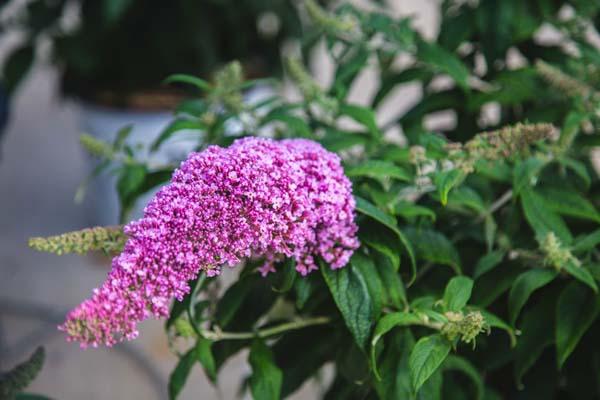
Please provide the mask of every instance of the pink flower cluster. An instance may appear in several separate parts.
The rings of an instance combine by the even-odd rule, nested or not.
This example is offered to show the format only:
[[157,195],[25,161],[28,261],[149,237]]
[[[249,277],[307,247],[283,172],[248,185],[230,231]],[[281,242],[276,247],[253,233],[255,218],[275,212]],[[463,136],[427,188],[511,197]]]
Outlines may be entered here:
[[188,283],[202,271],[211,276],[218,275],[223,264],[234,266],[247,257],[264,257],[266,261],[260,272],[264,275],[275,270],[275,263],[287,256],[295,259],[298,272],[304,276],[317,268],[315,257],[321,257],[333,268],[343,268],[359,244],[357,239],[351,183],[345,176],[338,156],[327,151],[315,142],[300,139],[278,141],[256,138],[244,138],[227,148],[212,146],[200,153],[193,153],[174,174],[170,184],[162,188],[145,209],[144,217],[127,225],[124,232],[130,237],[122,253],[113,259],[111,271],[105,283],[93,292],[93,296],[71,312],[60,329],[68,333],[68,340],[81,342],[82,347],[114,344],[137,336],[136,324],[152,316],[159,318],[168,316],[170,299],[181,300],[190,290]]

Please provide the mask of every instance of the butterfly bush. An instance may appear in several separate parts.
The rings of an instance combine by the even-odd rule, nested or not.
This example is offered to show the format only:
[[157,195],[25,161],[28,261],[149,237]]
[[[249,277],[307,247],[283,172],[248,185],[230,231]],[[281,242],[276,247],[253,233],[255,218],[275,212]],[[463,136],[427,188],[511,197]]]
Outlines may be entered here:
[[266,263],[258,270],[264,275],[274,271],[276,263],[285,257],[294,258],[298,273],[305,275],[317,269],[316,257],[320,257],[334,269],[344,267],[359,244],[356,235],[357,227],[354,222],[354,203],[350,182],[345,176],[338,156],[327,151],[315,142],[300,139],[279,141],[257,138],[244,138],[227,148],[212,146],[200,153],[192,153],[173,175],[170,183],[161,189],[144,210],[144,217],[127,225],[124,230],[129,238],[122,253],[113,259],[111,271],[105,283],[93,292],[93,296],[71,312],[60,329],[67,332],[69,340],[79,341],[84,346],[112,345],[121,340],[138,336],[137,323],[150,317],[167,318],[170,299],[175,298],[180,301],[190,290],[189,282],[202,271],[209,276],[219,275],[222,265],[234,266],[247,257],[264,257]]

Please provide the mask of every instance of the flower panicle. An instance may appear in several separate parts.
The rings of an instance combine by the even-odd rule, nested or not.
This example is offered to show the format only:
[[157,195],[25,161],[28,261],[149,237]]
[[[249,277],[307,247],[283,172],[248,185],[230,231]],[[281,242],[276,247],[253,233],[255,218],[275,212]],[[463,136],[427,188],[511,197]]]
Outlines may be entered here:
[[332,33],[352,33],[358,29],[358,21],[354,18],[348,15],[344,16],[338,16],[330,13],[324,9],[314,0],[306,0],[305,3],[306,10],[313,23],[325,30]]
[[441,332],[448,340],[452,341],[459,340],[465,343],[472,343],[475,347],[475,338],[481,333],[486,332],[490,329],[480,311],[471,311],[466,313],[460,312],[448,312],[444,314],[448,321],[442,325]]
[[560,240],[554,232],[550,232],[545,235],[540,242],[540,249],[544,255],[544,264],[559,271],[564,268],[567,263],[571,263],[576,266],[580,266],[581,262],[574,256],[568,248],[564,247]]
[[264,275],[274,271],[278,263],[287,257],[294,259],[297,271],[303,276],[318,269],[317,259],[323,259],[332,269],[344,267],[359,244],[356,234],[358,229],[354,221],[355,202],[352,193],[351,183],[345,175],[338,156],[329,152],[316,142],[300,139],[277,141],[252,137],[238,140],[227,149],[212,145],[200,153],[192,153],[173,175],[171,182],[160,190],[145,208],[144,217],[125,226],[124,231],[128,239],[122,252],[114,258],[108,278],[86,301],[70,312],[65,323],[59,328],[67,333],[68,340],[80,342],[82,347],[114,344],[138,336],[137,323],[149,318],[163,318],[169,315],[169,305],[172,299],[182,300],[191,289],[188,283],[202,273],[211,276],[218,275],[223,265],[235,266],[244,258],[255,257],[264,259],[264,265],[257,271]]
[[104,159],[113,159],[115,155],[114,148],[113,150],[112,146],[105,142],[97,139],[91,135],[87,134],[81,134],[80,137],[80,143],[89,154],[96,157]]
[[238,113],[244,110],[244,106],[243,97],[241,91],[241,86],[244,81],[244,75],[242,66],[239,61],[232,61],[216,72],[214,79],[214,89],[211,95],[215,101],[221,102],[224,106],[233,111]]
[[518,156],[528,151],[529,147],[533,144],[539,141],[549,139],[556,135],[557,129],[551,124],[545,123],[525,124],[519,123],[517,124],[492,131],[479,133],[475,137],[464,144],[460,143],[449,143],[446,148],[451,159],[457,162],[457,164],[468,172],[472,171],[476,162],[480,160],[493,161]]
[[94,227],[53,236],[47,237],[36,237],[29,239],[29,247],[39,251],[53,253],[59,255],[72,253],[83,254],[93,251],[102,251],[108,254],[117,253],[123,249],[127,238],[123,231],[122,226],[110,226],[106,227]]
[[595,91],[588,85],[568,75],[559,69],[541,60],[536,60],[535,67],[539,75],[554,88],[570,97],[580,96],[584,98],[588,98],[594,95]]

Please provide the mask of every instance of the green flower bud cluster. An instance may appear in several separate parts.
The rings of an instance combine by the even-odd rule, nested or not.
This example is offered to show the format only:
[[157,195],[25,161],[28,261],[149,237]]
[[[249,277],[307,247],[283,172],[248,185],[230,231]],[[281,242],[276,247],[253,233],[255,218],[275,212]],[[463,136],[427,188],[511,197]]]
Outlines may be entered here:
[[97,139],[92,136],[88,134],[82,134],[80,137],[80,143],[89,154],[96,157],[106,159],[110,159],[114,158],[114,149],[109,144]]
[[336,112],[338,108],[338,104],[336,100],[327,96],[326,94],[305,68],[300,60],[296,58],[290,57],[286,59],[286,68],[292,80],[297,86],[306,102],[315,102],[321,105],[327,111]]
[[530,145],[538,141],[551,138],[557,129],[551,124],[544,123],[528,124],[522,124],[520,123],[513,126],[508,126],[498,130],[479,133],[472,139],[465,144],[459,143],[451,143],[446,146],[451,160],[455,162],[458,167],[468,173],[473,171],[475,163],[480,160],[493,161],[507,158],[521,154],[527,151]]
[[483,316],[480,311],[472,311],[465,314],[462,312],[447,312],[444,314],[448,321],[442,325],[441,332],[448,340],[452,341],[459,340],[465,343],[472,343],[475,347],[475,338],[481,333],[485,331],[489,331],[489,326],[487,325]]
[[563,247],[560,240],[553,232],[549,232],[543,239],[540,244],[540,248],[544,255],[544,261],[545,265],[552,267],[558,271],[562,269],[564,265],[570,262],[577,266],[580,266],[580,261],[573,255],[569,249]]
[[101,250],[108,254],[117,253],[121,251],[128,237],[124,234],[121,226],[115,226],[113,227],[95,227],[48,237],[37,237],[29,239],[29,246],[35,250],[53,253],[60,255],[70,253],[84,254],[90,251],[96,251]]
[[238,113],[244,111],[244,103],[241,91],[241,87],[244,81],[243,68],[239,61],[233,61],[216,72],[214,82],[215,87],[211,95],[214,101],[222,102],[229,110]]
[[0,398],[6,400],[11,400],[16,398],[17,394],[27,387],[39,373],[43,365],[45,358],[45,352],[42,347],[38,347],[29,359],[21,364],[18,365],[8,372],[0,374]]
[[538,74],[546,81],[560,92],[568,96],[573,97],[580,96],[587,99],[595,95],[595,91],[588,85],[566,74],[560,70],[540,60],[538,60],[535,65]]
[[358,28],[358,21],[350,15],[342,16],[333,15],[325,10],[314,0],[306,0],[305,3],[306,10],[313,23],[326,31],[333,33],[354,33]]

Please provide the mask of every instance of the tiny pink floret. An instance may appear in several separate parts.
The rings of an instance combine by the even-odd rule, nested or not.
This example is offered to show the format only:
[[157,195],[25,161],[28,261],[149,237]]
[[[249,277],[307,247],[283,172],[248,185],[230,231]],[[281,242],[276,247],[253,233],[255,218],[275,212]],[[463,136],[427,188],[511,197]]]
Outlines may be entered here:
[[127,225],[125,231],[129,238],[122,253],[113,259],[111,272],[102,286],[94,290],[92,297],[70,312],[65,323],[58,328],[68,333],[68,340],[80,342],[82,347],[114,344],[120,341],[138,337],[137,323],[151,317],[164,318],[168,316],[170,303],[173,298],[180,300],[191,290],[187,283],[203,271],[209,276],[217,276],[223,264],[234,266],[247,257],[264,257],[266,263],[258,270],[263,276],[275,271],[275,263],[286,257],[294,258],[298,273],[305,275],[317,269],[316,258],[321,257],[334,269],[344,267],[359,244],[357,239],[351,183],[345,176],[338,156],[327,151],[315,142],[300,139],[277,141],[259,138],[244,138],[227,148],[212,146],[199,153],[192,153],[174,173],[171,182],[160,190],[144,210],[144,217]]

